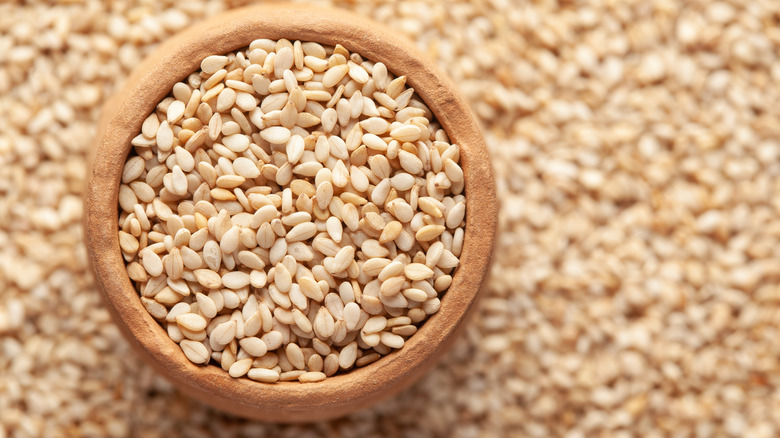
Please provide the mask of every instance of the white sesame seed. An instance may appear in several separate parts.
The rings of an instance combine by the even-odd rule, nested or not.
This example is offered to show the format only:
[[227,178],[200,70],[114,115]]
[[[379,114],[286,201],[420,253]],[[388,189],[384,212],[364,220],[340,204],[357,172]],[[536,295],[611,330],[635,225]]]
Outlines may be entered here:
[[213,55],[205,58],[201,63],[201,69],[204,73],[209,74],[215,73],[227,65],[228,60],[227,56]]
[[209,358],[208,350],[203,343],[195,341],[184,339],[180,343],[182,350],[188,359],[192,362],[196,364],[204,364],[208,362]]

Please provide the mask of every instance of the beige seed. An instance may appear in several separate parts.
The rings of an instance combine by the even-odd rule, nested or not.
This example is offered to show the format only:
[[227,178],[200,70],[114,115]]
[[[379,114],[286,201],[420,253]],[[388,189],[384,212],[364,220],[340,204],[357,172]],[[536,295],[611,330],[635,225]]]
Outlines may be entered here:
[[217,97],[216,110],[221,113],[229,111],[235,103],[237,95],[236,91],[231,88],[223,88]]
[[289,70],[294,64],[295,60],[294,54],[292,48],[288,47],[285,47],[278,51],[274,60],[274,74],[277,78],[281,78],[286,70]]
[[379,257],[386,257],[389,253],[388,249],[380,244],[377,240],[368,239],[363,242],[361,249],[366,257],[372,258]]
[[441,225],[427,225],[422,227],[416,232],[415,237],[418,241],[423,242],[427,242],[438,237],[444,232],[446,228]]
[[349,76],[356,82],[360,84],[364,84],[369,81],[369,76],[365,69],[361,66],[355,63],[350,61],[348,62],[349,70]]
[[368,132],[377,136],[383,134],[387,132],[390,125],[388,121],[380,117],[372,117],[361,121],[360,124],[361,127]]
[[242,91],[237,91],[236,96],[235,102],[235,106],[245,112],[250,112],[256,109],[258,103],[256,98],[251,94],[254,90],[251,85],[246,84],[249,88],[248,91],[245,87]]
[[183,171],[179,165],[175,165],[173,168],[171,173],[172,177],[172,189],[173,193],[179,196],[183,196],[187,194],[189,184],[186,176]]
[[131,234],[120,230],[119,235],[120,248],[124,252],[130,254],[134,254],[138,251],[139,247],[139,241]]
[[360,308],[358,304],[354,302],[351,302],[344,305],[343,316],[346,326],[347,330],[355,330],[357,327],[360,320]]
[[330,216],[326,221],[326,230],[328,234],[334,242],[338,243],[342,241],[343,231],[342,223],[336,216]]
[[200,315],[192,313],[186,313],[176,317],[176,322],[180,327],[191,331],[196,332],[206,329],[207,322],[205,318]]
[[382,283],[380,288],[380,292],[383,297],[389,297],[397,295],[401,290],[403,286],[405,279],[399,276],[389,278]]
[[174,135],[167,121],[164,121],[160,126],[157,131],[156,136],[156,142],[159,149],[163,151],[168,151],[172,149],[174,145]]
[[339,354],[338,361],[339,367],[343,369],[347,369],[351,368],[354,364],[357,358],[357,353],[358,347],[357,342],[352,342],[341,349]]
[[334,258],[333,273],[338,273],[346,270],[349,265],[354,259],[355,251],[354,247],[350,246],[345,246],[338,251]]
[[403,169],[413,175],[417,175],[422,171],[423,165],[421,160],[416,156],[404,150],[399,150],[398,156],[400,163]]
[[329,92],[322,90],[306,90],[303,92],[306,99],[311,101],[324,102],[328,101],[333,97]]
[[433,270],[423,264],[419,263],[412,263],[407,265],[404,269],[404,273],[406,277],[413,281],[424,280],[433,277]]
[[253,287],[257,288],[261,288],[266,286],[267,282],[267,275],[265,271],[259,270],[253,270],[250,274],[250,283]]
[[325,181],[320,184],[317,187],[315,198],[320,209],[326,209],[330,202],[334,193],[333,186],[330,181]]
[[259,338],[253,336],[251,337],[245,337],[238,342],[242,349],[252,356],[257,357],[261,357],[267,353],[267,345]]
[[191,153],[185,149],[179,146],[177,146],[174,151],[176,157],[176,161],[181,170],[185,172],[190,172],[194,169],[195,163],[194,159]]
[[387,212],[393,215],[402,222],[409,222],[413,218],[414,214],[414,210],[404,200],[399,198],[395,198],[387,202],[385,206]]
[[345,225],[352,231],[357,231],[359,224],[359,214],[355,205],[351,204],[345,204],[341,209],[342,219]]
[[159,320],[165,318],[167,314],[166,308],[161,304],[155,300],[144,297],[141,298],[142,303],[148,312],[155,318]]
[[393,187],[397,190],[404,191],[408,190],[412,188],[415,182],[414,176],[407,173],[398,173],[391,178],[391,183]]
[[331,108],[327,108],[321,115],[321,121],[323,129],[326,133],[330,133],[335,126],[338,120],[338,115],[335,109]]
[[202,286],[208,289],[217,289],[222,285],[221,278],[219,274],[209,269],[196,269],[193,273],[197,282]]
[[374,362],[380,358],[380,354],[376,353],[371,353],[366,355],[365,355],[360,358],[356,360],[356,364],[359,368],[360,367],[367,365]]
[[238,261],[243,265],[255,270],[259,269],[263,269],[265,267],[265,263],[260,256],[253,252],[244,250],[239,252],[237,256]]
[[[337,103],[335,108],[337,113],[337,119],[338,123],[342,126],[346,126],[349,122],[351,117],[351,111],[349,103],[345,98],[340,98]],[[348,140],[346,144],[351,144]]]
[[143,122],[141,131],[143,136],[149,139],[155,138],[158,129],[160,125],[160,122],[156,114],[152,113]]
[[286,149],[288,162],[292,164],[297,163],[302,157],[305,150],[305,143],[303,138],[299,135],[292,135],[290,139],[287,143]]
[[381,343],[391,348],[396,348],[394,349],[402,348],[404,344],[404,339],[400,336],[396,334],[389,332],[382,332],[380,335],[380,339]]
[[155,252],[148,248],[142,252],[142,264],[144,268],[150,276],[155,277],[161,275],[163,271],[163,264],[161,259]]
[[370,181],[366,175],[361,169],[356,166],[351,166],[350,170],[349,179],[350,182],[355,189],[360,192],[366,192],[369,188]]
[[313,278],[309,277],[303,277],[297,280],[303,294],[309,298],[315,301],[320,302],[324,299],[324,295],[321,289],[317,283]]
[[241,176],[237,175],[224,175],[217,178],[216,183],[219,188],[226,189],[230,190],[240,186],[245,182],[245,178]]
[[208,362],[210,358],[206,347],[203,343],[186,339],[181,341],[180,346],[186,357],[192,362],[196,364],[204,364]]
[[243,377],[251,369],[252,365],[254,359],[252,357],[238,360],[232,364],[229,368],[229,375],[234,378]]
[[448,212],[446,220],[446,224],[447,228],[454,229],[460,227],[464,219],[465,215],[465,202],[459,202]]
[[305,314],[298,309],[293,309],[292,314],[293,321],[296,325],[301,330],[305,333],[311,333],[313,330],[313,326],[311,322]]
[[[391,263],[391,261],[385,258],[372,258],[365,261],[362,267],[363,273],[366,275],[374,277],[379,275],[383,271],[385,267]],[[403,264],[399,262],[399,264]]]
[[362,136],[362,143],[365,144],[368,148],[376,151],[383,152],[387,150],[387,143],[380,137],[376,135],[371,133],[367,133]]
[[274,279],[274,283],[281,292],[286,293],[290,290],[292,283],[292,278],[290,273],[286,266],[282,263],[278,263],[275,267]]
[[216,241],[210,240],[203,245],[203,250],[202,252],[203,258],[207,266],[213,271],[217,271],[222,263],[222,252],[219,244]]
[[384,306],[378,297],[373,296],[363,295],[360,303],[363,310],[367,313],[371,315],[376,315],[383,311]]
[[326,376],[323,372],[311,371],[303,374],[298,377],[298,380],[303,383],[310,383],[319,382],[325,380]]
[[364,218],[369,227],[370,227],[377,231],[380,231],[384,229],[385,225],[384,219],[378,214],[374,212],[368,212],[364,214]]
[[237,175],[241,176],[247,179],[252,179],[256,178],[260,175],[260,171],[257,167],[255,163],[249,159],[244,157],[237,157],[233,162],[233,168]]
[[250,379],[266,383],[274,383],[279,381],[280,376],[278,372],[272,369],[258,368],[253,368],[248,371],[247,375]]
[[382,62],[377,62],[374,66],[372,73],[372,76],[375,82],[376,86],[379,90],[383,90],[387,87],[388,83],[388,72],[386,67]]
[[173,125],[177,123],[181,119],[184,114],[185,108],[185,103],[179,100],[175,100],[168,106],[167,113],[167,120],[168,124]]
[[260,136],[265,140],[273,144],[284,144],[290,139],[291,135],[290,130],[284,127],[280,126],[275,126],[260,130]]
[[450,251],[446,249],[444,249],[441,257],[437,266],[442,269],[447,269],[454,268],[458,266],[459,262],[458,258]]
[[295,124],[300,127],[305,128],[309,128],[320,124],[320,119],[316,116],[312,114],[308,113],[298,113]]
[[144,159],[138,156],[136,156],[128,159],[123,169],[122,178],[122,183],[128,183],[140,177],[143,173],[145,169],[144,166]]
[[413,325],[405,325],[401,326],[393,327],[392,330],[393,333],[403,337],[408,337],[413,335],[417,331],[417,327]]
[[380,205],[384,204],[391,190],[390,179],[384,179],[378,183],[371,194],[371,200],[375,205]]
[[402,224],[397,221],[391,221],[385,225],[378,240],[380,244],[384,244],[392,241],[396,239],[400,235],[402,228]]
[[239,153],[245,151],[249,146],[250,142],[249,137],[243,134],[235,134],[224,137],[222,140],[222,144],[226,146],[230,150],[234,152]]
[[435,218],[439,218],[443,217],[442,208],[443,206],[433,198],[429,197],[419,197],[418,200],[418,208],[427,214],[428,214]]
[[404,271],[405,266],[403,262],[399,260],[395,260],[385,266],[377,276],[378,280],[384,281],[390,278],[402,275]]
[[317,336],[323,339],[328,338],[332,336],[335,330],[335,321],[331,315],[325,307],[321,307],[318,311],[315,317],[314,324],[314,331]]
[[333,186],[340,188],[344,188],[349,182],[349,173],[344,163],[338,160],[332,170],[332,182]]
[[196,293],[196,299],[199,306],[200,311],[205,317],[210,318],[214,318],[217,313],[217,308],[215,302],[208,296],[200,292]]
[[362,332],[360,334],[360,338],[363,342],[365,344],[369,347],[374,347],[380,344],[381,340],[381,337],[379,333],[366,334]]
[[412,125],[404,125],[391,131],[390,135],[392,138],[401,142],[413,142],[419,140],[422,132],[418,126]]
[[286,356],[290,363],[297,369],[305,369],[306,365],[304,358],[304,355],[300,348],[297,344],[291,343],[286,345],[285,352]]
[[209,336],[212,341],[219,345],[227,345],[235,338],[237,325],[236,321],[232,319],[217,325],[212,331]]
[[283,127],[290,129],[294,127],[297,121],[298,117],[298,111],[292,101],[288,101],[279,114],[279,121]]
[[340,64],[342,65],[337,65],[330,68],[326,71],[322,79],[322,85],[326,87],[332,87],[341,81],[343,77],[347,74],[349,70],[349,66],[345,64]]
[[270,331],[263,335],[261,339],[266,345],[269,351],[275,350],[281,346],[283,341],[283,336],[279,331]]
[[447,158],[443,163],[444,170],[449,180],[454,183],[463,181],[463,171],[461,167],[450,158]]
[[[324,361],[322,357],[318,354],[312,354],[309,358],[306,364],[308,369],[311,371],[320,371],[324,372],[323,367],[324,369]],[[338,367],[336,364],[336,368]],[[327,373],[324,374],[328,375]]]
[[402,291],[403,296],[408,299],[413,301],[420,302],[424,302],[428,298],[428,294],[424,291],[420,289],[413,288],[409,288]]
[[303,241],[308,239],[314,236],[317,232],[317,227],[315,223],[311,222],[305,222],[294,226],[287,234],[285,238],[289,242],[294,242]]
[[250,283],[250,276],[248,273],[240,271],[231,271],[233,272],[228,272],[222,275],[221,279],[224,286],[230,289],[236,290],[249,285]]
[[387,325],[387,319],[383,316],[373,316],[368,319],[362,329],[362,332],[368,334],[381,332]]
[[207,74],[213,74],[223,68],[227,64],[228,58],[225,56],[214,55],[206,57],[202,62],[200,66],[202,71]]
[[240,244],[239,237],[240,231],[239,227],[234,225],[223,234],[220,243],[220,249],[222,253],[226,254],[230,254],[237,250]]

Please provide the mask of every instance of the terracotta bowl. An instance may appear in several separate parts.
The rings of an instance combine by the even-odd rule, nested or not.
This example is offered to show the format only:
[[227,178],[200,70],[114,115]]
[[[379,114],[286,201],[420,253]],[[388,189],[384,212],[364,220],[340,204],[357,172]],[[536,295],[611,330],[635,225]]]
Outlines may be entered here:
[[[119,94],[106,104],[91,155],[92,164],[85,200],[85,237],[90,260],[98,286],[114,319],[134,349],[159,372],[185,393],[220,410],[240,416],[274,422],[304,422],[334,418],[366,407],[409,386],[431,368],[453,341],[474,306],[487,275],[495,237],[497,210],[494,178],[485,143],[478,126],[453,85],[407,41],[400,39],[398,33],[360,16],[342,11],[301,6],[274,5],[237,9],[206,20],[171,38],[136,68]],[[200,60],[209,55],[227,53],[241,48],[258,38],[312,41],[332,45],[338,43],[370,60],[383,62],[396,75],[407,75],[409,83],[428,105],[453,141],[461,146],[461,162],[465,175],[465,193],[467,200],[466,230],[460,265],[451,286],[441,299],[441,308],[398,350],[369,365],[313,383],[285,382],[273,384],[259,383],[246,378],[234,379],[216,365],[198,366],[188,361],[181,350],[145,309],[126,272],[118,241],[118,192],[123,165],[131,149],[130,141],[139,131],[143,121],[170,91],[173,85],[199,68]]]

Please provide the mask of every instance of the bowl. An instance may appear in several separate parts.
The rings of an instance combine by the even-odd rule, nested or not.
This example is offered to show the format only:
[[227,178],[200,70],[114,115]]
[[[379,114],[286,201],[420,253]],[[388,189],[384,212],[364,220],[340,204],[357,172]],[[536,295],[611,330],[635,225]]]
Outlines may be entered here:
[[[91,155],[91,168],[85,198],[85,240],[96,283],[115,322],[134,349],[161,374],[183,392],[220,410],[243,417],[276,422],[305,422],[335,418],[366,407],[409,386],[431,368],[454,341],[475,304],[487,276],[495,238],[497,219],[497,204],[493,172],[485,143],[477,123],[449,80],[394,31],[361,16],[338,10],[307,6],[262,5],[233,10],[198,23],[166,41],[136,68],[120,92],[105,105]],[[425,321],[404,347],[366,366],[313,383],[285,382],[266,384],[244,378],[236,379],[216,365],[200,366],[191,363],[179,347],[145,309],[127,274],[118,239],[118,195],[123,165],[131,149],[131,140],[139,131],[143,121],[169,92],[174,84],[199,68],[200,60],[209,55],[227,53],[241,48],[258,38],[312,41],[330,45],[340,44],[370,60],[384,63],[394,74],[407,76],[408,83],[427,104],[452,141],[461,146],[461,164],[464,170],[467,210],[464,243],[458,268],[449,289],[441,298],[441,309]]]

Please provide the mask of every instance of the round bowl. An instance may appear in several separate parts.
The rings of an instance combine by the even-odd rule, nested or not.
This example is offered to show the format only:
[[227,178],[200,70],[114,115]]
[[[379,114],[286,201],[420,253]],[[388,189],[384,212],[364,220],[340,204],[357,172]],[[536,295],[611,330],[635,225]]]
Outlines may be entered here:
[[[85,199],[85,239],[92,268],[109,310],[125,337],[142,357],[183,392],[220,410],[243,417],[276,422],[305,422],[334,418],[366,407],[409,386],[431,368],[453,341],[476,302],[488,272],[496,232],[497,208],[494,178],[485,143],[475,120],[449,80],[395,32],[363,17],[343,11],[302,6],[274,5],[236,9],[199,23],[168,40],[136,68],[120,93],[105,105],[91,157],[91,168]],[[394,74],[407,76],[408,83],[428,105],[453,142],[461,145],[461,163],[464,171],[467,210],[464,246],[451,287],[441,298],[441,309],[425,321],[404,347],[369,365],[313,383],[285,382],[266,384],[244,378],[234,379],[216,365],[200,366],[191,363],[179,347],[145,309],[126,272],[118,240],[118,194],[123,165],[131,149],[131,140],[139,131],[143,121],[170,91],[173,85],[199,68],[200,60],[209,55],[227,53],[241,48],[259,38],[313,41],[330,45],[340,44],[370,60],[383,62]]]

